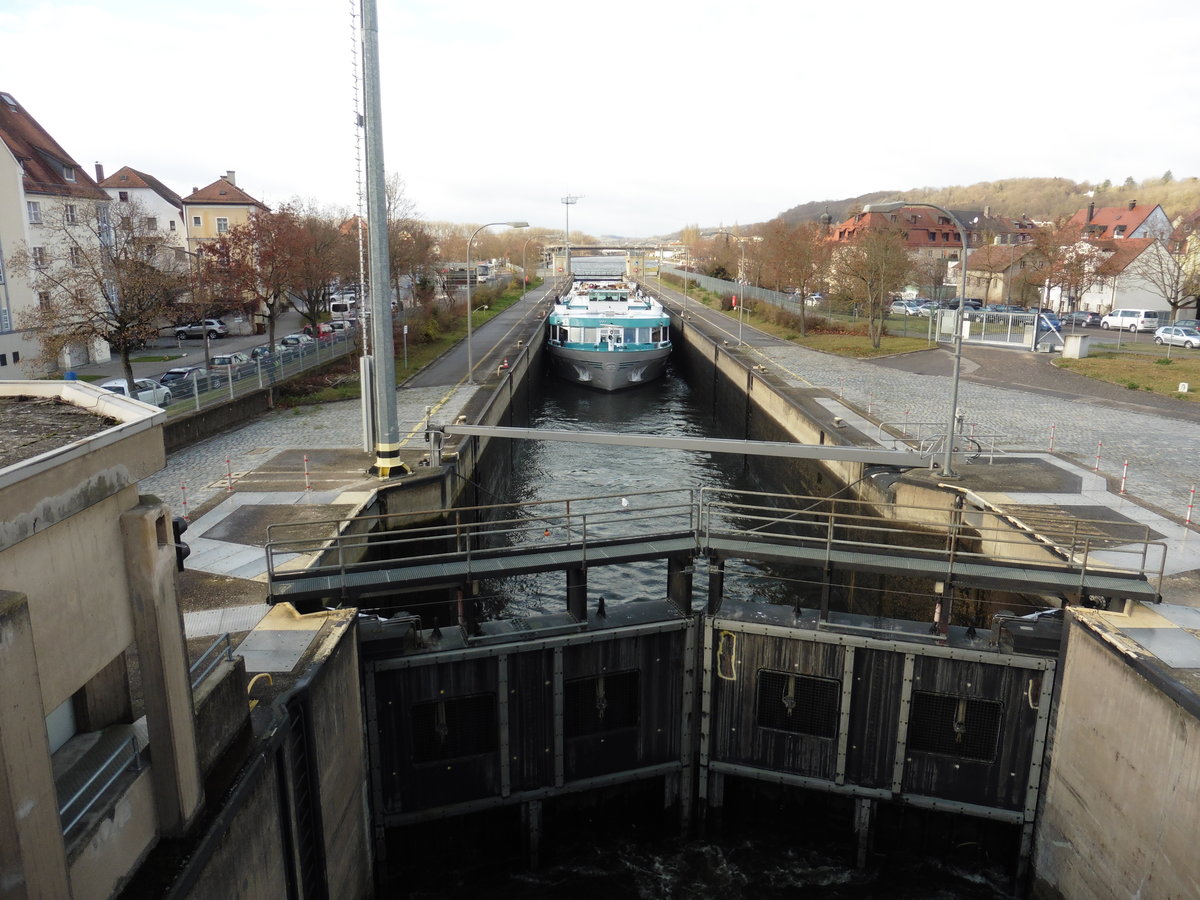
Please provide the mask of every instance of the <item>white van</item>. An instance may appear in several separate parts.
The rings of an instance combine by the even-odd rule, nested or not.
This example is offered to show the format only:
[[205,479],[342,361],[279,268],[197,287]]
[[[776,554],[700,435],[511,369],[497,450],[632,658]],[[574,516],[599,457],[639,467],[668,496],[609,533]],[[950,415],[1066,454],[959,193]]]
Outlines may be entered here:
[[1120,308],[1112,311],[1101,319],[1101,328],[1106,329],[1114,328],[1133,332],[1142,331],[1153,332],[1160,326],[1158,310],[1142,309]]
[[345,298],[340,298],[330,301],[330,314],[332,319],[337,320],[356,320],[358,316],[357,300]]

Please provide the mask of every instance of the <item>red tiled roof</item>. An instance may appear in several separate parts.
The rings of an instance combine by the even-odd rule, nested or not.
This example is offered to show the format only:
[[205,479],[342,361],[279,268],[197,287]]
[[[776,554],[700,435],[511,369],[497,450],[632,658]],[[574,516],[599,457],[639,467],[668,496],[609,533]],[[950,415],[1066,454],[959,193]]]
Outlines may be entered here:
[[100,187],[114,189],[137,188],[144,188],[152,190],[164,199],[178,208],[182,208],[182,198],[176,193],[168,188],[157,178],[125,166],[100,182]]
[[1119,275],[1152,244],[1156,242],[1156,238],[1127,238],[1121,239],[1096,240],[1088,242],[1110,255],[1097,267],[1097,273],[1106,276]]
[[[84,199],[107,200],[108,196],[74,160],[10,94],[2,93],[0,97],[0,139],[23,166],[23,185],[25,193],[75,197]],[[73,171],[74,181],[65,178],[65,169]]]
[[253,205],[266,210],[266,206],[239,188],[223,176],[211,184],[195,191],[183,199],[182,203],[205,204]]
[[976,271],[997,272],[1003,271],[1022,259],[1036,248],[1031,242],[1025,242],[1006,245],[986,245],[975,250],[968,256],[967,269]]
[[1089,233],[1095,237],[1105,239],[1116,236],[1116,226],[1125,225],[1123,234],[1131,235],[1144,223],[1158,205],[1135,205],[1131,210],[1128,206],[1116,207],[1106,207],[1095,210],[1089,223],[1087,209],[1081,209],[1070,219],[1069,224],[1082,229],[1085,236]]

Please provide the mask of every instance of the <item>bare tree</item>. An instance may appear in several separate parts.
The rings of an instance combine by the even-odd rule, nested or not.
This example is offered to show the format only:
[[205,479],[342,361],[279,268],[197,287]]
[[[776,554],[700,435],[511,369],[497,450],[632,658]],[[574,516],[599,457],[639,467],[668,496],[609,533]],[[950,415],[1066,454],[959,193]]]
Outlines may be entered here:
[[912,261],[907,251],[903,231],[898,228],[872,228],[858,231],[850,243],[840,248],[835,258],[835,273],[839,282],[846,286],[858,302],[868,324],[868,334],[875,349],[880,347],[884,316],[892,293],[904,285],[912,272]]
[[1185,257],[1172,255],[1161,240],[1156,237],[1130,264],[1128,272],[1143,281],[1152,292],[1163,299],[1173,311],[1172,319],[1176,318],[1179,309],[1196,297],[1197,285],[1194,271],[1190,272],[1183,264]]
[[291,207],[285,206],[276,211],[255,210],[246,224],[235,226],[214,240],[202,243],[197,250],[205,283],[216,287],[252,316],[260,316],[265,320],[269,344],[274,347],[276,321],[291,304],[290,291],[299,279],[308,246],[307,237],[296,213]]
[[102,201],[62,202],[43,213],[39,246],[20,245],[9,261],[12,272],[27,277],[40,302],[20,315],[21,326],[29,331],[26,337],[41,341],[40,364],[50,367],[62,352],[80,344],[106,343],[120,356],[126,380],[133,383],[131,354],[155,337],[174,300],[186,287],[186,257],[170,232],[149,228],[152,220],[135,200],[124,206],[121,221],[110,222],[109,202]]
[[828,240],[824,229],[816,223],[790,225],[778,218],[768,223],[763,230],[761,245],[758,250],[763,266],[763,279],[765,283],[774,284],[777,290],[785,288],[794,289],[800,298],[799,313],[801,334],[807,334],[807,297],[828,278],[834,247]]

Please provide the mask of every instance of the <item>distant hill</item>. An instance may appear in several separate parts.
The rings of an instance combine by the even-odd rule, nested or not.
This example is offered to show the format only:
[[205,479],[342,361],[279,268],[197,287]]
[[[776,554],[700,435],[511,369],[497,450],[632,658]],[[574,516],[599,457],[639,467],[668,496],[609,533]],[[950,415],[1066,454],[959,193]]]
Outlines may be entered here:
[[1071,214],[1093,202],[1099,207],[1125,205],[1129,202],[1159,204],[1172,220],[1200,208],[1200,179],[1193,177],[1175,179],[1168,173],[1162,177],[1134,183],[1129,179],[1121,184],[1076,182],[1061,178],[1014,178],[961,186],[878,191],[852,198],[806,202],[782,212],[779,217],[790,223],[815,221],[827,210],[836,224],[861,210],[864,204],[899,199],[930,202],[953,209],[982,209],[989,206],[993,214],[1008,216],[1028,215],[1036,220],[1054,220]]

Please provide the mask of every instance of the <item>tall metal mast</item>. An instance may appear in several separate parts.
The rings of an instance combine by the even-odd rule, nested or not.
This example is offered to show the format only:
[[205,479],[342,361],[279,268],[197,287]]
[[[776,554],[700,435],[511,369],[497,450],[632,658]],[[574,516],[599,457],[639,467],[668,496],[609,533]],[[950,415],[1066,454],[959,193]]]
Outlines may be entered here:
[[560,199],[566,208],[565,259],[565,275],[569,280],[572,276],[570,249],[569,212],[570,206],[575,204],[583,195],[568,195]]
[[410,471],[399,459],[399,445],[394,348],[389,290],[389,258],[379,65],[378,26],[375,0],[362,0],[363,44],[363,71],[367,157],[368,240],[372,348],[374,353],[372,372],[372,395],[374,399],[376,460],[370,471],[382,478],[391,477],[394,469],[402,473]]

